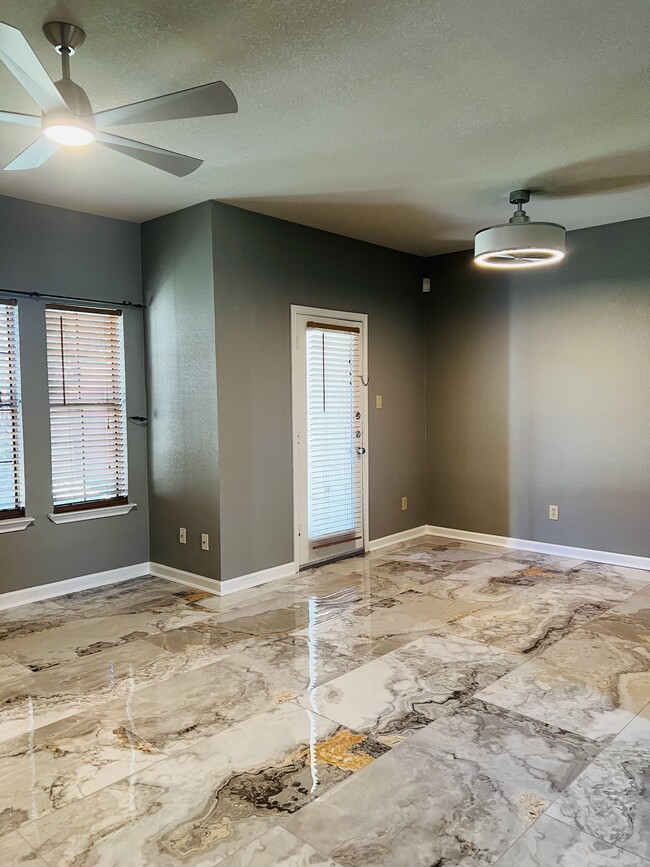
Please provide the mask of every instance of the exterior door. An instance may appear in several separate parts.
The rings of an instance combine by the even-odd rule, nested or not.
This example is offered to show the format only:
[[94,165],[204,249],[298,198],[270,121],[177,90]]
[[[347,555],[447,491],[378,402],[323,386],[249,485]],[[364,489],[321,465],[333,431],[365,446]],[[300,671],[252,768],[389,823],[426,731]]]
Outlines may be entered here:
[[366,316],[293,307],[294,489],[296,529],[295,545],[297,562],[300,567],[364,551],[366,542],[367,427]]

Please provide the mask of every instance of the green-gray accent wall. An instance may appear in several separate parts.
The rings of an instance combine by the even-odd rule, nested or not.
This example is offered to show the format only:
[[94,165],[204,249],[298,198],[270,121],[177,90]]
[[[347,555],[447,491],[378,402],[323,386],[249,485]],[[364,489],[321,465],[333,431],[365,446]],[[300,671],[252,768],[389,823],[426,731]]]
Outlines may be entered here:
[[[35,524],[23,531],[0,535],[0,593],[8,592],[148,561],[148,504],[146,463],[146,430],[128,424],[129,499],[139,507],[126,515],[55,526],[47,517],[52,510],[50,445],[44,301],[22,299],[18,301],[23,412],[26,505],[27,515],[35,518]],[[2,289],[71,295],[87,299],[142,302],[139,225],[0,196],[0,285]],[[127,414],[146,415],[146,403],[143,356],[143,322],[140,310],[125,310],[124,317]]]
[[[293,523],[290,312],[292,303],[369,314],[369,389],[384,396],[384,409],[369,411],[370,538],[388,535],[423,523],[425,511],[424,474],[424,303],[420,288],[421,264],[419,258],[218,203],[208,203],[147,223],[142,227],[144,284],[147,303],[151,560],[208,577],[226,580],[293,561]],[[210,553],[200,551],[200,534],[210,532]],[[187,545],[178,543],[178,527],[187,527]],[[401,496],[408,496],[409,511],[401,511]]]
[[[563,263],[536,270],[506,273],[475,267],[470,251],[429,259],[432,286],[427,319],[427,520],[429,524],[571,546],[650,557],[650,218],[567,232],[567,255]],[[560,521],[548,520],[548,506],[559,505]]]
[[[216,580],[220,576],[219,473],[219,445],[217,419],[217,395],[213,266],[212,261],[212,204],[208,202],[146,223],[142,227],[143,281],[146,304],[147,358],[151,561]],[[201,535],[209,535],[209,552],[201,549]],[[187,544],[179,544],[179,527],[186,528]]]

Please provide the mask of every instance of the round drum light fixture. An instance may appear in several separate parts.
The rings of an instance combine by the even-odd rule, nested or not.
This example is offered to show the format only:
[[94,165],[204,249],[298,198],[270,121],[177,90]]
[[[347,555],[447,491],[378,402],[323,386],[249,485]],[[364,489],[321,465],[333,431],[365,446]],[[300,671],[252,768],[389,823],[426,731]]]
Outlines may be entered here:
[[530,192],[526,190],[517,190],[510,193],[509,202],[518,206],[508,223],[486,228],[476,233],[474,259],[477,264],[488,267],[509,268],[525,268],[551,264],[565,258],[565,228],[559,224],[544,222],[532,222],[521,206],[530,200]]

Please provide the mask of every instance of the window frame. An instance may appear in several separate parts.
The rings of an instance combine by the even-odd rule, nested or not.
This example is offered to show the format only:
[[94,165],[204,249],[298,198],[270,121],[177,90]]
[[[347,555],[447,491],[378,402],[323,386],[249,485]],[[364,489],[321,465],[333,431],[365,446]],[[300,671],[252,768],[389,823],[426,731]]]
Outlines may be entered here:
[[[123,471],[122,476],[125,493],[114,497],[54,504],[54,456],[51,448],[53,512],[50,518],[57,522],[55,517],[79,513],[86,513],[129,506],[128,491],[128,445],[126,383],[126,365],[123,310],[107,307],[95,307],[54,303],[46,305],[46,321],[48,311],[61,311],[67,313],[76,313],[119,317],[118,333],[119,339],[117,351],[117,364],[121,397],[119,404],[107,400],[102,406],[119,406],[121,411],[121,455],[123,462]],[[52,408],[68,405],[52,402],[52,393],[50,385],[50,356],[48,347],[47,355],[48,367],[48,405],[50,417],[50,427],[52,431]],[[97,406],[98,403],[75,404],[81,406]],[[71,402],[70,406],[74,406],[75,402]]]
[[25,470],[22,407],[20,343],[18,312],[18,305],[16,300],[11,298],[1,298],[0,307],[12,308],[13,330],[13,360],[9,358],[9,365],[14,367],[15,373],[13,380],[13,400],[5,408],[9,408],[12,414],[13,440],[13,468],[15,501],[23,503],[8,509],[0,509],[0,522],[9,520],[25,518],[26,514],[25,493]]

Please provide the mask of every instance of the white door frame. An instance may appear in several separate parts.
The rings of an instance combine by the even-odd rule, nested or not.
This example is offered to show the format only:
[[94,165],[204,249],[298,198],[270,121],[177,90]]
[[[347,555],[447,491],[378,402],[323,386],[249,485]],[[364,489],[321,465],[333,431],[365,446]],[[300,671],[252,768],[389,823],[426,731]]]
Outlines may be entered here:
[[[294,565],[296,573],[300,568],[299,545],[299,534],[298,530],[301,498],[306,480],[302,475],[298,457],[297,440],[299,428],[299,401],[304,401],[305,395],[298,395],[297,380],[295,373],[297,360],[298,336],[298,316],[303,315],[341,320],[359,325],[361,329],[362,341],[361,361],[362,377],[368,384],[368,314],[338,311],[314,307],[295,305],[291,304],[291,371],[292,393],[292,449]],[[367,551],[368,541],[369,503],[368,490],[369,412],[368,387],[362,387],[362,410],[364,417],[364,440],[362,444],[366,450],[362,456],[363,550]]]

